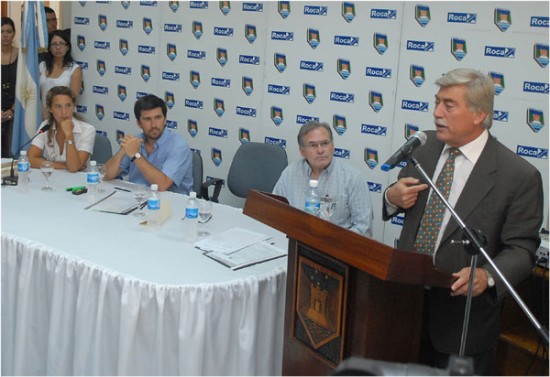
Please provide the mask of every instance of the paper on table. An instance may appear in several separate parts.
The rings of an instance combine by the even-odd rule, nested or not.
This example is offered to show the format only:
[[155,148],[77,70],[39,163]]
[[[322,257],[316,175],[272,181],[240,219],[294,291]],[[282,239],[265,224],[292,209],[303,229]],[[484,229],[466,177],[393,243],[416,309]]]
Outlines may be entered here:
[[194,246],[204,251],[211,252],[219,252],[229,254],[255,243],[269,239],[269,236],[259,233],[250,231],[240,228],[232,228],[232,229],[196,242]]
[[101,202],[96,204],[93,208],[94,211],[106,212],[110,213],[121,214],[125,215],[136,209],[140,203],[137,202],[134,197],[128,194],[122,193],[115,190],[115,194],[110,196],[109,198]]
[[266,242],[257,242],[228,255],[221,252],[211,252],[204,254],[207,256],[234,270],[236,270],[264,262],[281,257],[286,256],[287,252],[276,247]]

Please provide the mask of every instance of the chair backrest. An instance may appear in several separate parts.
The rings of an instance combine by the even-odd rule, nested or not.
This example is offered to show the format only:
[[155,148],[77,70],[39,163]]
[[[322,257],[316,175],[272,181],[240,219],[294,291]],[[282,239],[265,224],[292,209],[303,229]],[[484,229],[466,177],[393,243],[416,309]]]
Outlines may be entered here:
[[192,150],[192,167],[193,185],[193,189],[199,197],[201,194],[201,186],[203,182],[203,163],[201,155],[197,151]]
[[96,133],[95,138],[94,146],[92,154],[90,160],[95,160],[99,164],[103,164],[112,157],[112,147],[110,142],[108,138],[100,134]]
[[249,189],[254,189],[266,192],[271,192],[278,180],[282,172],[288,166],[288,161],[286,151],[281,147],[269,144],[254,142],[242,143],[238,149],[234,157],[229,170],[227,180],[227,185],[231,193],[242,198],[247,198]]

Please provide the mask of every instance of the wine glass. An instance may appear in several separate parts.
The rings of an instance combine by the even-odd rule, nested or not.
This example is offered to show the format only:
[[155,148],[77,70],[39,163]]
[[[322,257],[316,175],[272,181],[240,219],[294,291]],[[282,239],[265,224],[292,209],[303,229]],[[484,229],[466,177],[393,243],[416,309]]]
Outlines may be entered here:
[[198,236],[203,237],[210,235],[210,233],[206,229],[206,223],[211,219],[212,215],[212,203],[207,200],[200,200],[198,210],[199,220],[199,224]]
[[134,212],[133,216],[138,217],[143,217],[145,216],[145,212],[141,210],[141,204],[147,195],[147,186],[143,184],[136,184],[132,190],[132,194],[138,203],[137,211]]
[[53,172],[54,168],[54,163],[51,161],[45,160],[41,162],[40,169],[46,180],[46,184],[40,189],[46,191],[53,190],[53,188],[49,183],[49,178]]
[[100,194],[105,192],[106,191],[103,187],[102,182],[103,184],[103,179],[106,173],[105,166],[102,164],[97,164],[96,166],[99,173],[98,192]]
[[321,218],[328,221],[332,215],[334,211],[335,207],[335,200],[327,194],[327,195],[321,197],[320,200],[320,212]]

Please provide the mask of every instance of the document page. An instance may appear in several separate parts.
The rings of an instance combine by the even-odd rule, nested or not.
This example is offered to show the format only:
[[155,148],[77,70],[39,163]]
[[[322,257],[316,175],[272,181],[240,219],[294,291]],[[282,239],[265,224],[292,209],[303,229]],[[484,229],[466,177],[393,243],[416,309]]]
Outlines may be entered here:
[[207,252],[205,255],[213,259],[234,270],[240,269],[246,267],[281,257],[286,256],[287,252],[276,247],[264,241],[255,243],[230,254],[226,254],[222,252]]
[[234,228],[199,241],[194,244],[195,247],[208,252],[218,252],[220,253],[229,254],[261,241],[269,239],[271,237],[260,233],[254,232],[240,228]]

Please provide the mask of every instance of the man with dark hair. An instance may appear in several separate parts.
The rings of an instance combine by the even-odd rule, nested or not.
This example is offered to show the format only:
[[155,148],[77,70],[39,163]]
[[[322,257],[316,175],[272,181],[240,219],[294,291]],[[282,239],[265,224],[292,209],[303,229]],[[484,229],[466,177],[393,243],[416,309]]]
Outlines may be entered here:
[[44,9],[46,17],[46,21],[49,35],[52,31],[57,30],[58,22],[57,17],[55,11],[51,8],[45,5]]
[[[433,176],[437,186],[467,226],[480,231],[486,241],[483,247],[510,284],[515,285],[528,276],[534,264],[534,256],[540,242],[538,233],[543,220],[543,188],[540,171],[500,143],[488,133],[493,120],[494,83],[490,76],[472,69],[455,69],[436,79],[439,90],[435,96],[434,117],[435,131],[427,131],[427,143],[413,153],[428,175]],[[465,245],[453,243],[462,239],[462,230],[438,197],[430,192],[411,162],[399,174],[399,180],[388,187],[384,194],[383,219],[387,219],[404,212],[405,218],[399,241],[399,248],[433,255],[434,265],[450,272],[455,279],[450,288],[432,288],[425,291],[425,311],[420,361],[440,368],[445,368],[450,355],[459,355],[467,293],[471,275],[470,256]],[[473,357],[475,375],[493,375],[492,358],[498,339],[502,299],[507,292],[505,284],[485,258],[480,256],[473,278],[473,296],[464,355]]]
[[138,126],[143,132],[135,136],[129,135],[125,136],[120,143],[120,150],[110,159],[105,164],[105,180],[113,179],[128,174],[130,181],[136,183],[149,184],[157,184],[160,191],[168,190],[184,194],[188,194],[192,189],[193,185],[192,170],[192,158],[191,151],[182,136],[166,128],[166,122],[167,108],[165,102],[160,98],[154,95],[146,95],[135,102],[134,111]]

